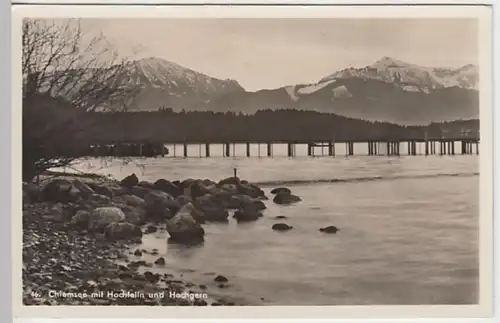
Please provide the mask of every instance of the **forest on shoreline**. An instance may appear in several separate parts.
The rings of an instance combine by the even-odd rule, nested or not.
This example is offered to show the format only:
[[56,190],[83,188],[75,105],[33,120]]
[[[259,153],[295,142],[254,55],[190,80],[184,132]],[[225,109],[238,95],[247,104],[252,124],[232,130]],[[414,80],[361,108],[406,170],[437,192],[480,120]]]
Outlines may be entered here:
[[103,142],[151,142],[178,143],[259,142],[308,142],[334,140],[340,141],[399,140],[431,138],[478,138],[479,120],[460,120],[430,124],[423,126],[406,126],[389,123],[348,118],[340,115],[311,111],[291,110],[262,110],[249,116],[241,113],[204,111],[175,112],[168,110],[153,112],[89,112],[79,118],[80,140],[96,143]]

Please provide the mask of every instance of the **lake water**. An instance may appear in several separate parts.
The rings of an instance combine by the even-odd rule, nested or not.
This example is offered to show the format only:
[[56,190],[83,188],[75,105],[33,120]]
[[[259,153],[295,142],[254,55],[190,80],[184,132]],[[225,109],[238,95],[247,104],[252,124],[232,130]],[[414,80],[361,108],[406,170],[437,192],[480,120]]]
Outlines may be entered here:
[[[133,172],[141,179],[152,181],[161,178],[172,180],[191,178],[207,178],[218,180],[232,175],[235,167],[239,177],[262,185],[266,193],[282,181],[304,200],[294,206],[279,206],[268,200],[264,217],[254,223],[238,224],[231,219],[228,224],[205,224],[206,238],[202,247],[184,247],[167,243],[165,234],[159,233],[146,236],[143,243],[145,249],[157,248],[167,263],[166,272],[177,271],[199,284],[207,284],[209,292],[236,296],[250,304],[289,305],[436,304],[472,304],[478,302],[478,257],[479,159],[477,155],[396,157],[368,156],[312,158],[308,157],[286,158],[286,147],[274,147],[275,158],[237,157],[136,159],[126,164],[121,161],[86,161],[79,164],[78,169],[112,175],[120,179]],[[228,289],[217,289],[212,272],[226,276],[231,283]],[[271,230],[271,226],[279,221],[292,225],[295,229],[280,233]],[[336,235],[322,234],[318,229],[329,225],[336,225],[340,230]],[[243,156],[246,150],[244,145],[235,148],[236,155]],[[199,153],[198,145],[189,148],[190,156]],[[288,216],[287,220],[275,220],[278,215]],[[212,156],[222,156],[222,146],[219,155],[212,149]],[[357,153],[363,148],[354,147]]]

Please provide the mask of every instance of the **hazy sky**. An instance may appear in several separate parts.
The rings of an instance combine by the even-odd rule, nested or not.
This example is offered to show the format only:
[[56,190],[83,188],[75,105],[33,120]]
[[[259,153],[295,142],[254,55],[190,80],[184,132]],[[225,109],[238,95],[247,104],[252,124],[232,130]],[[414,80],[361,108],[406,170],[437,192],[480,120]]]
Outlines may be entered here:
[[323,77],[346,67],[362,67],[373,63],[384,56],[390,56],[407,62],[426,66],[455,67],[478,63],[478,29],[476,21],[472,19],[286,19],[116,19],[86,19],[81,21],[84,28],[93,32],[101,31],[119,52],[134,59],[153,56],[163,58],[207,75],[223,79],[230,78],[236,80],[248,90],[279,87],[292,84],[316,82]]

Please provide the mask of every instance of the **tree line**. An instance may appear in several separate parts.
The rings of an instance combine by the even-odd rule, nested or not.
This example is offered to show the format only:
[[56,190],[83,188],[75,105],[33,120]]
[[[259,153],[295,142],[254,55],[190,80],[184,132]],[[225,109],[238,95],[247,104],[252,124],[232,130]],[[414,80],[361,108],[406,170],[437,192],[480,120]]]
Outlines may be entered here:
[[86,117],[89,125],[86,132],[87,140],[96,142],[131,141],[188,142],[193,143],[216,142],[294,142],[338,140],[339,141],[378,140],[399,140],[425,138],[456,138],[464,136],[475,137],[479,128],[479,120],[471,120],[437,123],[424,126],[405,126],[385,122],[369,121],[313,111],[290,110],[261,110],[254,114],[248,115],[241,113],[205,111],[188,111],[174,112],[170,110],[164,110],[156,112],[118,112],[114,113],[98,112],[89,113]]

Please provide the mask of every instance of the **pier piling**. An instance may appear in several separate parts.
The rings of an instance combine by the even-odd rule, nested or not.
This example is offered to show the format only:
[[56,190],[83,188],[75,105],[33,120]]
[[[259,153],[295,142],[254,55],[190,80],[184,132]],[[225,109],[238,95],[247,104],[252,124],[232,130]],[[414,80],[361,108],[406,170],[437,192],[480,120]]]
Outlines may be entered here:
[[210,157],[210,145],[211,144],[207,143],[205,145],[205,155],[206,157]]
[[328,146],[328,155],[331,156],[335,156],[335,144],[334,142],[330,142]]
[[273,156],[272,147],[272,143],[268,142],[267,145],[267,155],[268,157],[272,157]]

